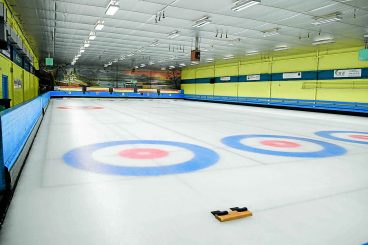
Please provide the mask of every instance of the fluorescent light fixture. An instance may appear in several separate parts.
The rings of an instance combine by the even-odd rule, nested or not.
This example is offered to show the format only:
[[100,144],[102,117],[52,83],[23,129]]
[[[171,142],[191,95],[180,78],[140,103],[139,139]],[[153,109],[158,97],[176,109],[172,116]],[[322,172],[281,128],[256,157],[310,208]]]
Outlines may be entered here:
[[280,45],[282,46],[276,46],[274,49],[274,51],[282,51],[290,49],[289,48],[289,47],[285,45]]
[[134,53],[130,53],[126,55],[129,57],[134,56]]
[[201,18],[197,20],[196,20],[192,26],[194,28],[199,28],[211,23],[211,20],[209,18],[211,17],[207,16],[205,16]]
[[192,60],[191,65],[196,65],[200,63],[196,61],[193,61]]
[[116,63],[118,62],[118,59],[115,59],[111,62]]
[[145,64],[141,64],[140,67],[142,67],[142,68],[146,66]]
[[319,38],[315,39],[312,43],[312,45],[319,45],[328,44],[335,43],[335,41],[333,37],[327,37],[323,38]]
[[180,35],[180,31],[176,30],[168,34],[168,38],[172,39],[178,37]]
[[181,67],[185,67],[187,65],[183,63],[182,63],[178,65]]
[[240,0],[235,2],[233,7],[230,9],[236,12],[241,11],[245,9],[261,3],[261,1],[259,0]]
[[89,40],[95,40],[96,38],[96,33],[92,31],[91,31],[89,35]]
[[108,64],[110,67],[112,64],[111,60]]
[[83,47],[80,48],[80,53],[84,53],[85,52],[85,48]]
[[365,33],[364,38],[368,38],[368,34],[366,34]]
[[215,60],[213,58],[209,58],[205,60],[208,62],[213,62]]
[[175,67],[176,66],[171,66],[173,65],[169,66],[169,69],[174,69]]
[[127,59],[126,58],[125,56],[122,56],[118,59],[123,60]]
[[274,36],[280,34],[279,32],[280,28],[275,28],[271,29],[262,31],[263,35],[263,37],[269,37]]
[[342,20],[341,13],[339,12],[335,12],[326,15],[314,17],[314,22],[312,22],[313,25],[317,25],[326,24],[339,21]]
[[155,47],[158,46],[159,42],[159,40],[157,40],[153,41],[149,46],[151,47]]
[[259,54],[259,51],[255,50],[250,50],[252,51],[248,51],[244,54],[248,56]]
[[90,46],[90,42],[89,41],[85,41],[84,44],[85,49],[86,48]]
[[79,52],[77,56],[76,54],[76,58],[79,58],[81,55]]
[[136,69],[140,68],[138,66],[134,66],[135,70]]
[[227,55],[222,59],[228,60],[229,59],[233,59],[234,57],[234,55]]
[[98,20],[95,25],[94,29],[98,31],[101,31],[104,27],[104,21],[102,20]]
[[115,0],[111,0],[107,7],[105,14],[108,15],[112,16],[116,14],[116,13],[119,9],[119,1]]
[[156,64],[152,61],[151,61],[147,64],[152,65]]

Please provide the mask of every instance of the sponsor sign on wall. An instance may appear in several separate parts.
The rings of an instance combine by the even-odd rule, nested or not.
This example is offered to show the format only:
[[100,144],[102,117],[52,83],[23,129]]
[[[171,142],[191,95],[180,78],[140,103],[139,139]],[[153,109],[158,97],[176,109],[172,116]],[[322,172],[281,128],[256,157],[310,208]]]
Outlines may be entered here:
[[294,72],[292,73],[283,73],[283,79],[300,79],[302,77],[302,73],[300,72]]
[[221,77],[220,80],[223,81],[230,81],[231,79],[231,77]]
[[362,69],[347,69],[345,70],[334,70],[334,78],[348,78],[361,77],[362,75]]
[[247,75],[246,79],[248,80],[246,81],[259,81],[260,79],[260,74],[256,74],[258,75]]
[[14,82],[14,87],[15,89],[22,88],[22,80],[19,79],[15,79]]

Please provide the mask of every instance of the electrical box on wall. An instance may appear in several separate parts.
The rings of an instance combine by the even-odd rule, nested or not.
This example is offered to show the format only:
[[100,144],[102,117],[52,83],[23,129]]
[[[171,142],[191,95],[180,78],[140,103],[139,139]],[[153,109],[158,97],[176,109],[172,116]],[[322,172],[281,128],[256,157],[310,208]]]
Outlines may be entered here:
[[191,53],[191,61],[200,61],[200,50],[195,49],[197,50],[192,50]]
[[368,49],[361,49],[359,52],[359,60],[362,61],[368,61]]

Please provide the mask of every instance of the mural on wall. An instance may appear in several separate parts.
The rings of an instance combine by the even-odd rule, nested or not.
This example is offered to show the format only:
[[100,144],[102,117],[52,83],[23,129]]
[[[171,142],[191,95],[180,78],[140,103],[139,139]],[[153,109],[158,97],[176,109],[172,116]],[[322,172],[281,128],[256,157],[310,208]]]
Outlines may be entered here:
[[63,86],[67,85],[70,86],[90,86],[113,87],[119,88],[120,87],[147,88],[162,89],[160,88],[171,89],[180,89],[180,71],[176,70],[157,70],[115,69],[114,68],[106,69],[98,67],[58,67],[55,73],[55,79],[56,85]]

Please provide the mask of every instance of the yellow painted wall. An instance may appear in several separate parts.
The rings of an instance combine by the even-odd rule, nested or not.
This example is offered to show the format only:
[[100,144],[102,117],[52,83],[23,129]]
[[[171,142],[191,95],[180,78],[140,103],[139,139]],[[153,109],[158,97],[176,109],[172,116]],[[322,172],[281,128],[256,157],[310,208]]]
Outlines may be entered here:
[[243,83],[239,83],[238,96],[241,97],[269,97],[270,95],[270,82],[241,82]]
[[[39,82],[37,77],[24,70],[20,67],[15,64],[6,57],[0,54],[0,79],[2,79],[2,75],[8,76],[8,85],[9,83],[8,91],[9,97],[11,100],[11,106],[13,106],[38,96],[38,90]],[[26,48],[30,53],[33,61],[31,63],[35,69],[39,70],[39,63],[37,57],[33,51],[24,35],[21,27],[14,17],[13,19],[12,13],[16,13],[14,11],[10,11],[10,7],[5,0],[0,0],[1,3],[4,3],[7,8],[7,23],[19,36]],[[22,81],[22,88],[14,88],[14,79],[18,79]],[[2,99],[2,83],[0,89],[0,96]]]
[[182,84],[181,87],[182,90],[184,90],[184,93],[187,94],[196,94],[196,90],[194,89],[196,89],[195,84]]
[[[352,81],[344,80],[334,80],[306,81],[283,81],[261,82],[221,83],[212,84],[197,84],[195,89],[193,89],[194,84],[183,84],[184,94],[210,95],[214,85],[213,93],[220,96],[228,96],[282,98],[317,100],[349,101],[354,102],[364,102],[368,103],[368,80],[357,79]],[[363,62],[358,60],[358,51],[361,47],[321,52],[314,52],[305,54],[273,58],[269,57],[266,59],[261,57],[251,60],[243,60],[223,62],[213,65],[194,67],[189,67],[182,70],[182,80],[208,77],[213,77],[213,69],[215,69],[215,77],[259,74],[324,70],[358,68],[368,68],[368,62]]]
[[215,83],[214,88],[214,95],[225,96],[237,96],[238,84],[240,83]]
[[214,84],[196,84],[196,94],[205,95],[213,95],[214,93]]
[[[24,92],[24,80],[23,69],[17,65],[13,63],[12,62],[13,72],[13,80],[12,78],[13,84],[13,91],[14,95],[12,99],[12,104],[15,105],[19,104],[25,101]],[[18,80],[22,81],[22,87],[18,88],[15,88],[14,85],[14,81],[15,81]]]

